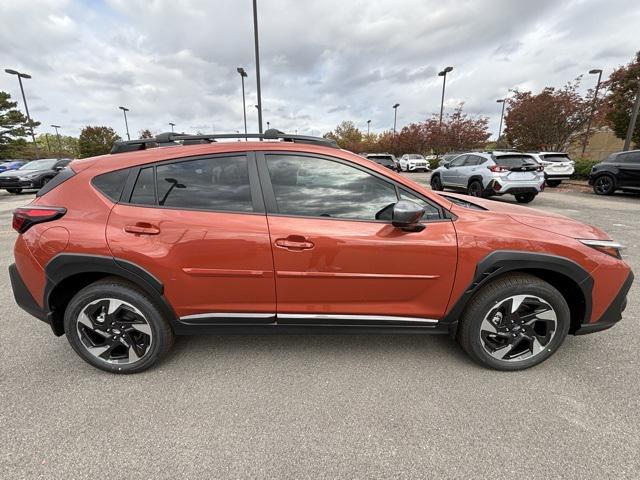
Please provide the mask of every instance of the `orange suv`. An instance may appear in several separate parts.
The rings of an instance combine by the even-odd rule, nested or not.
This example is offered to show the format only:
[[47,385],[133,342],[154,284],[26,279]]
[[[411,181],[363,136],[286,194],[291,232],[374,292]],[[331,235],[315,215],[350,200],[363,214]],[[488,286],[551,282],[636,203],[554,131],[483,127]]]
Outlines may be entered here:
[[150,367],[170,349],[175,335],[215,333],[441,333],[457,338],[466,352],[482,366],[514,371],[536,365],[555,353],[567,335],[589,333],[609,328],[619,320],[634,276],[620,255],[620,246],[599,229],[554,214],[450,193],[438,194],[358,155],[339,149],[329,140],[268,131],[263,135],[247,134],[247,142],[218,142],[232,135],[172,135],[116,144],[110,155],[74,161],[39,192],[33,203],[14,211],[13,226],[18,233],[10,274],[16,301],[27,312],[49,324],[57,337],[65,334],[74,350],[91,365],[115,373],[135,373]]

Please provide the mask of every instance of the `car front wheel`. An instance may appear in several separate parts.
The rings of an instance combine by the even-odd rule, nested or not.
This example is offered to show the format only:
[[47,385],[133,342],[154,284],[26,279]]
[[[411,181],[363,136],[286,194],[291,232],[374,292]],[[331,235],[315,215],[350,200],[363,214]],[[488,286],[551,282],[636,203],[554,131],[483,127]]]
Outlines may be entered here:
[[600,195],[612,195],[615,190],[615,181],[612,176],[607,174],[603,174],[596,178],[593,185],[593,189],[595,194]]
[[458,341],[466,352],[481,365],[500,370],[521,370],[537,365],[551,356],[560,346],[567,335],[570,324],[570,310],[564,297],[551,285],[537,277],[528,274],[514,273],[504,276],[483,287],[479,293],[472,299],[461,317],[458,330]]
[[92,284],[79,291],[70,301],[65,311],[64,322],[65,333],[69,342],[78,355],[94,367],[114,373],[136,373],[147,369],[157,362],[170,348],[173,342],[173,332],[154,300],[133,285],[116,278],[108,278]]
[[431,186],[432,190],[437,191],[442,191],[443,187],[442,182],[439,175],[433,175],[430,181]]
[[20,194],[22,192],[22,188],[11,188],[6,190],[12,194]]

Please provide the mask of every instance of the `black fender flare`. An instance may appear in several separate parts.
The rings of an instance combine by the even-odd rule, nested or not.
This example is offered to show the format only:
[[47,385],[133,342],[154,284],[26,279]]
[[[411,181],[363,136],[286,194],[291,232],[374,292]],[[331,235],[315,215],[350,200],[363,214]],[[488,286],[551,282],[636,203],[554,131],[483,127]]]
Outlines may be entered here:
[[160,308],[170,322],[174,321],[177,317],[173,309],[164,296],[164,285],[158,278],[143,268],[129,261],[107,256],[86,254],[60,253],[50,260],[45,267],[46,281],[44,292],[43,305],[55,334],[60,336],[63,332],[60,328],[59,318],[56,318],[56,313],[54,307],[51,303],[51,295],[57,286],[65,280],[79,274],[99,274],[119,276],[134,284],[157,301]]
[[592,276],[582,266],[570,259],[556,255],[513,250],[498,250],[489,254],[478,262],[473,280],[442,320],[443,325],[448,323],[451,327],[450,331],[454,332],[459,318],[468,303],[483,285],[502,274],[514,271],[546,271],[562,275],[572,280],[580,290],[585,301],[583,318],[579,319],[581,323],[588,322],[591,316],[593,280]]
[[483,183],[483,180],[482,176],[478,175],[472,175],[468,180],[467,185],[467,189],[473,181],[479,181],[483,189],[486,187]]

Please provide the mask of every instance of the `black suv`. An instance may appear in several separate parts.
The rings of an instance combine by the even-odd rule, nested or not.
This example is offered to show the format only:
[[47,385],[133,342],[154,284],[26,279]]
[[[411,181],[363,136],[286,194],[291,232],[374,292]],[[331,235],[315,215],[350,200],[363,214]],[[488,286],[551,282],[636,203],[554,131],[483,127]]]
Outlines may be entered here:
[[599,195],[612,195],[617,189],[627,192],[635,192],[640,193],[640,150],[634,150],[630,151],[625,151],[612,154],[604,161],[593,166],[589,176],[589,184],[593,186],[594,192]]
[[60,171],[70,163],[71,159],[43,159],[31,161],[16,170],[7,171],[0,173],[0,189],[4,189],[11,193],[18,194],[24,189],[40,189]]

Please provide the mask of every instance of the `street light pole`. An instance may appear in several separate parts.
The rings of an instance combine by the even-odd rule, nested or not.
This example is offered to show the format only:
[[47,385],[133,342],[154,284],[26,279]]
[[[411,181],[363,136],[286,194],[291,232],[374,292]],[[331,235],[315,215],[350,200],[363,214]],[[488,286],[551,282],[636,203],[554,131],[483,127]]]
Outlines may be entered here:
[[[245,135],[247,135],[247,127],[246,110],[245,95],[244,78],[248,76],[247,75],[246,71],[242,67],[238,67],[237,70],[241,77],[242,89],[242,99],[243,109],[244,123],[244,127]],[[247,137],[245,137],[245,141],[248,141]]]
[[592,102],[592,106],[582,146],[581,157],[584,157],[589,137],[592,120],[595,112],[596,106],[597,97],[601,81],[602,73],[602,69],[593,69],[589,71],[589,74],[598,74],[598,78],[596,86],[594,93],[594,97]]
[[632,113],[625,140],[623,150],[625,151],[629,150],[639,111],[640,109],[640,78],[638,81],[638,88]]
[[5,72],[9,74],[16,75],[18,78],[25,109],[26,114],[29,125],[30,131],[34,145],[36,159],[39,159],[39,152],[37,144],[34,133],[33,126],[30,116],[27,103],[25,94],[22,82],[22,78],[28,79],[32,78],[29,74],[21,73],[15,70],[11,69],[5,69]]
[[128,140],[130,140],[130,136],[129,132],[127,119],[126,112],[130,110],[129,109],[125,107],[121,106],[117,107],[123,111],[126,129]]
[[54,128],[56,132],[57,140],[58,144],[59,152],[62,152],[61,141],[60,135],[58,131],[59,128],[62,128],[58,125],[49,125]]
[[171,127],[171,132],[174,133],[174,131],[175,123],[169,122],[169,124]]
[[504,112],[506,101],[506,99],[499,99],[495,101],[498,103],[502,103],[502,107],[500,120],[499,129],[497,140],[498,143],[500,141],[502,126],[503,122]]
[[442,92],[441,103],[440,116],[439,123],[440,127],[442,125],[443,113],[443,108],[445,91],[446,79],[446,75],[453,70],[453,67],[449,66],[444,69],[438,73],[438,76],[442,76],[443,78],[443,83]]
[[395,139],[396,133],[396,129],[397,111],[398,106],[399,108],[399,103],[397,103],[393,105],[394,113],[394,120],[393,135]]
[[370,128],[371,120],[367,120],[367,136],[371,135],[370,134]]
[[259,57],[258,23],[257,12],[257,0],[253,0],[253,14],[254,34],[255,50],[256,72],[257,89],[258,113],[258,119],[259,133],[262,134],[263,133],[262,122],[262,113],[261,90],[260,70]]

